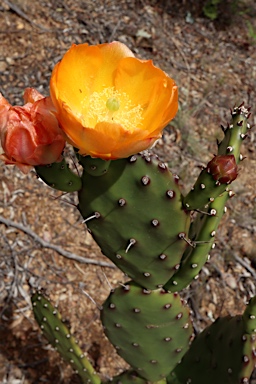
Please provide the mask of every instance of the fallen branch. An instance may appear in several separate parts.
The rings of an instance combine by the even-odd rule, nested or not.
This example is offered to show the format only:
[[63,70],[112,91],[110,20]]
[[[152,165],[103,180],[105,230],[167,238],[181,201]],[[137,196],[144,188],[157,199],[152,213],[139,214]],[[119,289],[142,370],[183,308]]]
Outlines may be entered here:
[[37,242],[44,248],[47,248],[55,251],[62,256],[69,259],[85,264],[92,264],[110,268],[115,268],[114,264],[112,264],[102,261],[97,261],[86,258],[83,257],[67,251],[65,250],[61,247],[53,244],[44,240],[39,236],[30,228],[20,223],[17,223],[11,220],[7,219],[6,219],[0,215],[0,222],[8,227],[12,227],[17,229],[23,232],[34,239]]
[[254,269],[244,260],[236,253],[235,253],[232,255],[235,260],[240,264],[252,275],[255,280],[256,278],[256,274]]
[[[253,277],[255,280],[256,278],[256,273],[253,267],[252,267],[243,259],[236,253],[238,252],[233,252],[232,255],[235,261],[245,268]],[[228,249],[227,244],[220,236],[219,240],[225,249]]]
[[11,11],[15,13],[20,17],[27,21],[28,22],[32,25],[46,32],[51,32],[51,29],[49,29],[40,24],[37,23],[29,17],[27,15],[24,11],[15,4],[11,2],[8,0],[4,0],[4,1],[8,7],[9,7]]

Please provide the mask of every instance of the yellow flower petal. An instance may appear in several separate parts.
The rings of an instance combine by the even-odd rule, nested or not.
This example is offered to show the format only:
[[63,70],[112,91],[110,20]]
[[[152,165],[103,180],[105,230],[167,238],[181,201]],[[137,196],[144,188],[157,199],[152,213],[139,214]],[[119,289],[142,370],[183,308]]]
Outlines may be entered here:
[[117,89],[121,89],[129,95],[135,104],[139,104],[143,107],[144,127],[152,132],[157,128],[161,131],[166,125],[176,114],[178,106],[178,98],[177,87],[174,81],[170,78],[162,71],[153,65],[152,61],[145,61],[130,58],[126,58],[121,61],[119,65],[115,79],[115,85]]

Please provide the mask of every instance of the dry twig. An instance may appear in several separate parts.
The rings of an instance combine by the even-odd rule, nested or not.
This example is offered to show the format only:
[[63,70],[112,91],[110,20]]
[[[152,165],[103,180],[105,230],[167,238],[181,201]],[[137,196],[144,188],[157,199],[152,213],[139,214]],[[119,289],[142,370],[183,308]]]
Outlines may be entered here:
[[4,0],[4,1],[6,4],[11,10],[12,11],[35,27],[36,27],[46,32],[51,32],[51,30],[38,23],[37,23],[29,17],[27,15],[24,11],[15,4],[11,2],[8,0]]
[[31,237],[43,247],[46,248],[51,249],[55,251],[66,258],[85,264],[92,264],[110,268],[115,268],[114,264],[112,264],[102,261],[97,261],[74,254],[65,250],[61,247],[53,244],[44,240],[39,236],[30,228],[21,224],[8,219],[6,219],[0,215],[0,222],[8,227],[12,227],[22,231]]

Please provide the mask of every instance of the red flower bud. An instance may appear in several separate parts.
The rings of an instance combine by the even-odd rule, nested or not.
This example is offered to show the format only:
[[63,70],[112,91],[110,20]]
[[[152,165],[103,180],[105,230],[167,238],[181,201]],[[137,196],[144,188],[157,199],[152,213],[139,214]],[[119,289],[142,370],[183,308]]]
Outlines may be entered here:
[[238,174],[238,169],[234,155],[217,155],[208,163],[207,168],[208,173],[209,173],[213,176],[214,180],[218,181],[221,184],[228,184],[230,183],[237,178]]
[[49,164],[53,162],[61,160],[61,154],[65,145],[65,139],[62,131],[54,114],[54,108],[50,98],[46,98],[34,89],[30,88],[25,90],[24,97],[26,104],[23,106],[11,106],[5,98],[0,93],[0,140],[4,153],[0,155],[0,159],[7,164],[15,164],[22,172],[27,173],[33,166]]

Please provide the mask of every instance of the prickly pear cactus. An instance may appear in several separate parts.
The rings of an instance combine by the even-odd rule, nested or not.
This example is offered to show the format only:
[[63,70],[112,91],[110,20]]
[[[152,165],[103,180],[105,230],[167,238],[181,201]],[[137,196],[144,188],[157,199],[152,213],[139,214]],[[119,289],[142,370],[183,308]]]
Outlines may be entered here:
[[104,328],[105,333],[116,349],[118,354],[123,357],[142,378],[152,381],[157,381],[162,379],[175,367],[189,347],[193,331],[188,309],[181,300],[178,294],[169,293],[161,289],[151,291],[143,288],[134,282],[129,282],[112,291],[108,298],[105,302],[101,314],[101,318]]
[[68,329],[62,321],[60,314],[55,307],[53,307],[49,300],[46,299],[40,291],[33,294],[32,299],[32,305],[35,318],[47,339],[60,354],[75,370],[79,374],[83,381],[83,383],[100,384],[101,380],[88,360],[85,355],[81,350]]
[[[243,315],[219,319],[195,338],[190,347],[193,331],[188,309],[182,301],[177,292],[188,286],[198,275],[205,262],[209,259],[218,226],[225,211],[228,198],[234,196],[229,184],[238,176],[238,164],[241,159],[240,148],[250,126],[247,122],[250,110],[241,105],[233,109],[231,124],[223,128],[224,138],[218,145],[218,152],[202,171],[192,189],[185,197],[181,194],[177,180],[163,163],[148,151],[120,160],[109,161],[76,155],[83,169],[83,177],[75,176],[64,162],[36,168],[37,174],[50,186],[65,191],[78,191],[79,202],[78,207],[87,227],[105,255],[130,277],[131,281],[111,291],[101,310],[101,318],[105,333],[120,355],[130,364],[131,368],[105,383],[120,384],[235,384],[248,383],[255,363],[256,333],[256,298],[252,299]],[[40,293],[32,297],[35,316],[47,338],[77,370],[85,383],[99,384],[100,380],[69,334],[56,311]]]
[[186,353],[181,362],[167,379],[167,384],[206,384],[215,384],[220,382],[227,384],[248,384],[256,362],[256,335],[255,331],[256,305],[256,300],[254,297],[242,316],[219,318],[194,339],[188,352]]
[[[130,158],[112,161],[107,170],[102,176],[98,177],[98,170],[96,165],[92,165],[92,172],[96,172],[97,176],[93,176],[85,170],[82,177],[83,188],[79,191],[79,209],[92,235],[101,248],[102,252],[108,257],[124,272],[143,287],[150,289],[155,289],[163,285],[175,273],[187,244],[182,237],[187,235],[190,218],[182,206],[181,195],[177,182],[164,163],[151,154],[147,153],[142,155],[135,155]],[[87,158],[83,158],[82,163],[85,167]],[[91,158],[87,159],[91,165]]]

